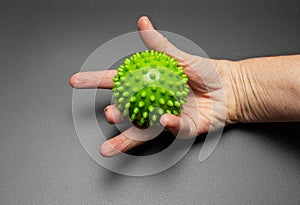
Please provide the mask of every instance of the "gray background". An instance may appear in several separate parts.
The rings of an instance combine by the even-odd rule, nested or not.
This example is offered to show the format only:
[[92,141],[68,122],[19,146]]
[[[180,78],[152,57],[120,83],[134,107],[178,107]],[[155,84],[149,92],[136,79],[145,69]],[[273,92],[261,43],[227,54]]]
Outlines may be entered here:
[[[300,53],[300,4],[298,0],[284,0],[280,1],[212,0],[162,2],[157,0],[145,1],[77,1],[0,1],[0,110],[0,204],[7,204],[300,204],[300,129],[298,123],[285,123],[236,125],[226,128],[222,138],[214,153],[204,163],[199,163],[197,159],[204,137],[199,138],[189,153],[175,166],[159,174],[145,177],[127,177],[115,174],[99,166],[86,154],[77,137],[73,126],[71,109],[72,91],[68,84],[69,76],[78,71],[85,60],[96,48],[108,40],[121,34],[135,30],[138,17],[142,15],[149,15],[158,29],[169,31],[182,35],[197,43],[211,57],[237,60],[249,57]],[[150,143],[143,148],[150,153],[156,149],[158,143]],[[168,144],[168,140],[159,139],[160,144]],[[136,150],[134,154],[143,154],[142,150]]]

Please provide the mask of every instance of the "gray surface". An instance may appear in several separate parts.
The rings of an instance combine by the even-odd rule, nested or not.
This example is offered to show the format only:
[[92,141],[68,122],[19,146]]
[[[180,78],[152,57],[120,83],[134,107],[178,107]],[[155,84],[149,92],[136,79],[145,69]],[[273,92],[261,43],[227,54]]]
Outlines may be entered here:
[[[300,131],[298,123],[288,124],[235,125],[226,129],[220,142],[212,156],[202,163],[198,162],[197,157],[202,144],[202,139],[192,149],[177,165],[160,174],[141,178],[126,177],[109,172],[94,162],[81,147],[73,126],[71,108],[72,90],[68,85],[68,77],[77,71],[92,51],[106,41],[120,34],[135,30],[135,22],[140,15],[147,14],[152,18],[157,28],[177,33],[191,39],[203,48],[212,58],[240,59],[255,56],[300,53],[300,5],[298,0],[283,1],[249,1],[231,0],[191,1],[187,3],[178,0],[171,3],[161,3],[157,0],[137,1],[127,4],[122,1],[84,1],[80,3],[63,1],[1,1],[0,5],[0,67],[0,105],[1,109],[0,122],[0,204],[300,204],[300,198]],[[152,146],[145,147],[150,150],[156,148]]]

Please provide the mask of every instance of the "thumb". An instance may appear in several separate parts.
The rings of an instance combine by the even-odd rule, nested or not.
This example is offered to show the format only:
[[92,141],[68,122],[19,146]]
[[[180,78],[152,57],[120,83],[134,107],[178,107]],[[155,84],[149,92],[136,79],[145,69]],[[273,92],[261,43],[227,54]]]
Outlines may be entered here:
[[170,43],[168,39],[163,36],[162,34],[155,30],[151,22],[147,16],[142,16],[138,21],[137,26],[142,40],[147,48],[151,50],[155,50],[160,52],[164,52],[179,61],[182,61],[187,58],[191,54],[188,54],[175,47],[172,43]]

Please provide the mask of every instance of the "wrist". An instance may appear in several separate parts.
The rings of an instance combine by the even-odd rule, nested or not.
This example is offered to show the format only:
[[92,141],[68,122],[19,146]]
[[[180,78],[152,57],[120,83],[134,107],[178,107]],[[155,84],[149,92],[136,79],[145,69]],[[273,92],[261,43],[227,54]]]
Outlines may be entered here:
[[237,82],[240,81],[239,76],[240,65],[238,61],[222,60],[214,60],[213,62],[219,73],[219,75],[222,81],[222,86],[224,90],[225,98],[226,118],[225,123],[226,125],[235,123],[240,121],[241,112],[240,111],[240,101],[239,94],[241,89]]
[[232,61],[222,60],[220,62],[224,68],[227,74],[223,78],[223,84],[225,92],[226,107],[227,111],[226,124],[231,124],[239,122],[255,122],[259,117],[258,115],[260,107],[258,101],[263,98],[258,99],[256,93],[260,93],[258,84],[254,84],[255,80],[255,74],[249,70],[247,65],[242,61]]
[[251,81],[252,76],[251,72],[248,71],[243,61],[236,61],[235,64],[230,71],[230,77],[232,94],[231,97],[232,99],[233,97],[234,105],[231,112],[232,112],[230,120],[233,122],[250,122],[254,120],[253,118],[254,118],[256,112],[254,107],[256,103],[254,98],[253,100],[252,95],[255,89],[256,91],[255,85],[252,85],[252,79]]
[[231,70],[232,84],[234,92],[235,103],[236,109],[233,120],[240,122],[252,123],[255,122],[264,122],[295,121],[299,120],[299,112],[300,108],[299,103],[299,96],[300,92],[299,87],[299,65],[300,67],[299,57],[295,56],[280,56],[276,57],[268,57],[248,59],[236,62],[238,65]]

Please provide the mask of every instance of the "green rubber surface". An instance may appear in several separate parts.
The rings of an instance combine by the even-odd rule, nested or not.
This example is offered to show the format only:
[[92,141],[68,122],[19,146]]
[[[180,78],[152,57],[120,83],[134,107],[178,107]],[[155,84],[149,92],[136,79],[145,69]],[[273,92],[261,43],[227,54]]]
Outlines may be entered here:
[[187,101],[187,95],[189,91],[189,88],[187,84],[188,78],[184,73],[182,67],[178,66],[178,62],[173,58],[164,53],[151,50],[152,51],[147,50],[140,53],[136,53],[130,57],[125,59],[123,64],[119,66],[118,73],[113,77],[114,85],[112,90],[114,94],[114,100],[124,117],[128,117],[133,124],[138,127],[145,128],[154,125],[158,125],[161,116],[166,113],[177,115],[181,112],[183,104]]

